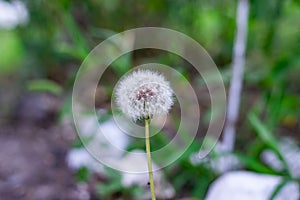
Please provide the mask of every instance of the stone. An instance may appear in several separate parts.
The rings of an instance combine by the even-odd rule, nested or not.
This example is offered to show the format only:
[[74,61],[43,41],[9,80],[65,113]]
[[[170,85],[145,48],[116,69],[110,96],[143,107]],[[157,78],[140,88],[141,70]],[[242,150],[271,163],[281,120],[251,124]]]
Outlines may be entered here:
[[[216,180],[210,187],[207,194],[205,200],[254,200],[268,200],[276,188],[282,181],[282,177],[278,176],[260,174],[252,172],[242,171],[235,171],[231,172],[227,172]],[[298,200],[300,196],[299,193],[299,185],[295,182],[289,182],[281,189],[277,195],[274,200]]]

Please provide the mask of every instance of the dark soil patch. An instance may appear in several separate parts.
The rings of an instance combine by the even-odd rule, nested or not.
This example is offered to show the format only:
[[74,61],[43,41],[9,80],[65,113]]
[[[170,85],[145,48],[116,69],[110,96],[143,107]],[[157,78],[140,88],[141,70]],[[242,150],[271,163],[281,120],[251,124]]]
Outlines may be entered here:
[[34,124],[28,124],[20,124],[5,126],[0,129],[0,197],[4,200],[17,200],[21,199],[30,200],[45,200],[66,199],[70,199],[74,200],[79,199],[77,185],[73,178],[73,174],[68,168],[65,162],[65,157],[69,146],[70,140],[73,136],[67,135],[75,133],[66,133],[63,128],[54,125],[47,128],[41,128]]

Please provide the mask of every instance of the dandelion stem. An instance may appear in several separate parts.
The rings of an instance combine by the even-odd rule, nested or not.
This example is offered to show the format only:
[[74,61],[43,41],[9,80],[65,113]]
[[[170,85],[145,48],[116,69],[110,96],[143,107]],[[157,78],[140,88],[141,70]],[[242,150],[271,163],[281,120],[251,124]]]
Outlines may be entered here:
[[149,126],[149,120],[147,117],[145,120],[145,133],[146,145],[146,149],[148,161],[148,168],[150,183],[151,194],[152,200],[156,200],[155,190],[153,177],[152,164],[150,149]]

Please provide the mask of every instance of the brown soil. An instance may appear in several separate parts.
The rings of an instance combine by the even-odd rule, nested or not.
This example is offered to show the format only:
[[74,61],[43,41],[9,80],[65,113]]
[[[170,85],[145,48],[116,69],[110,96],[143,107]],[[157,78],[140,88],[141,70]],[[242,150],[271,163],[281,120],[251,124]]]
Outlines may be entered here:
[[65,156],[69,146],[70,140],[74,136],[72,132],[67,133],[63,128],[54,125],[47,128],[42,128],[35,124],[12,124],[0,127],[0,197],[4,200],[17,200],[21,199],[30,200],[44,200],[67,199],[74,200],[78,199],[78,188],[73,178],[72,172],[69,170],[65,162]]

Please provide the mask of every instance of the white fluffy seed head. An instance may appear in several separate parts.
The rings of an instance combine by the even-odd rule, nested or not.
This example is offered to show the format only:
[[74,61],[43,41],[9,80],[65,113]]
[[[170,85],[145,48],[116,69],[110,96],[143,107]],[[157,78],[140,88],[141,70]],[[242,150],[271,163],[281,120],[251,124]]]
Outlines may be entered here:
[[116,95],[116,102],[117,104],[124,114],[131,118],[135,121],[139,119],[151,118],[154,116],[167,114],[173,104],[173,91],[170,86],[169,82],[165,80],[165,77],[157,72],[149,70],[139,70],[132,73],[124,78],[117,84],[115,93]]

